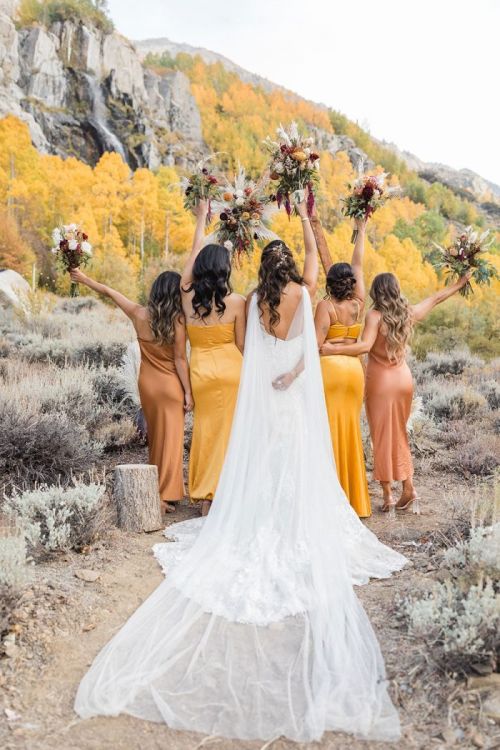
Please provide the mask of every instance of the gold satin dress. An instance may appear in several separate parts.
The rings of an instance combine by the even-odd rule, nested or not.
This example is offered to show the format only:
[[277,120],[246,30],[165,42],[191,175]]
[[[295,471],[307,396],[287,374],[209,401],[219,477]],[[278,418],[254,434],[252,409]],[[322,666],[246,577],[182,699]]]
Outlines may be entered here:
[[187,325],[187,332],[191,347],[190,376],[195,406],[189,469],[189,493],[193,501],[212,500],[215,494],[229,439],[238,391],[242,362],[242,355],[235,342],[234,323],[210,325]]
[[373,347],[369,353],[366,374],[366,411],[373,445],[374,467],[374,479],[381,481],[401,481],[413,477],[413,465],[407,431],[407,422],[411,413],[413,394],[413,381],[410,369],[404,359],[395,364],[388,359],[386,347],[386,337],[379,331]]
[[161,345],[156,342],[138,338],[141,354],[141,360],[138,384],[141,403],[147,426],[149,457],[149,463],[158,466],[160,499],[172,502],[182,499],[185,493],[183,479],[184,413],[184,391],[175,367],[173,345]]
[[[364,375],[361,360],[357,357],[341,355],[329,355],[320,358],[329,423],[337,471],[340,483],[351,505],[360,517],[368,517],[372,514],[366,474],[360,423],[360,417],[364,392]],[[347,326],[338,321],[330,326],[326,340],[331,341],[337,338],[350,338],[356,340],[361,333],[361,323],[357,322],[353,325]]]

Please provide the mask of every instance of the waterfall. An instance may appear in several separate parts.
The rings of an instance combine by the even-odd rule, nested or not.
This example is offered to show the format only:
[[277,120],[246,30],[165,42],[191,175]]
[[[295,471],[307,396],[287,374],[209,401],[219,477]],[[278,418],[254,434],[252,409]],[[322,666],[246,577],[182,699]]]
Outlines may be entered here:
[[100,134],[105,150],[119,153],[125,163],[128,163],[127,155],[119,138],[112,132],[107,123],[107,111],[99,80],[88,74],[84,74],[89,87],[92,107],[92,117],[88,119]]

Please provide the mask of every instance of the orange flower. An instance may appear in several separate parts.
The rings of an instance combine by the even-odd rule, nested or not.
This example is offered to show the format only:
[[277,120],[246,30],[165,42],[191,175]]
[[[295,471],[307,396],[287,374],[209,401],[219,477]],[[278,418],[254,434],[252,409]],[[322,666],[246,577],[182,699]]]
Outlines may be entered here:
[[228,202],[232,200],[233,198],[233,194],[229,192],[224,192],[223,197],[224,201]]

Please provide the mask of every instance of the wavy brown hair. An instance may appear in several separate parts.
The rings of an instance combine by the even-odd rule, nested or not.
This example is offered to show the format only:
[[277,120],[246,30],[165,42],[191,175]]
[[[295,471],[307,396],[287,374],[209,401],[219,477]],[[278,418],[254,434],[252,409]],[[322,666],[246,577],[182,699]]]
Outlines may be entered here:
[[195,318],[203,320],[210,316],[214,307],[219,317],[223,315],[226,309],[225,298],[233,292],[230,280],[231,272],[231,263],[229,251],[223,246],[216,244],[209,244],[203,248],[197,257],[193,267],[191,285],[184,291],[193,292],[192,303]]
[[303,284],[303,279],[298,270],[291,251],[281,240],[273,240],[264,249],[262,253],[258,276],[257,297],[261,317],[266,306],[269,311],[269,325],[272,334],[280,321],[280,315],[278,309],[283,291],[289,282]]
[[401,293],[398,279],[391,273],[383,273],[376,276],[371,284],[370,295],[373,302],[373,308],[381,313],[384,324],[387,330],[386,339],[386,347],[389,360],[394,363],[400,362],[404,356],[406,346],[411,337],[413,329],[413,319],[409,303]]
[[167,271],[160,274],[155,280],[152,285],[147,306],[149,314],[150,325],[155,341],[160,344],[173,344],[175,336],[175,325],[177,321],[183,318],[180,285],[181,277],[179,273],[172,271]]

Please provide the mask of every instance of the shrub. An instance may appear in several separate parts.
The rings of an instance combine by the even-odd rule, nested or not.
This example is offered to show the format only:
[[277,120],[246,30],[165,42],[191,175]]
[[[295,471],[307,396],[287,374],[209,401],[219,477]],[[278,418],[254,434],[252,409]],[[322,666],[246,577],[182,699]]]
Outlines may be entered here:
[[431,589],[400,602],[399,613],[408,627],[410,634],[427,645],[436,664],[445,672],[465,672],[481,664],[494,671],[497,665],[497,656],[500,646],[499,630],[500,620],[500,597],[493,580],[497,580],[500,567],[498,557],[498,546],[500,542],[500,523],[492,526],[472,529],[468,540],[459,542],[444,552],[442,562],[447,577],[443,582],[434,584]]
[[429,353],[420,367],[424,375],[431,375],[435,376],[444,375],[460,375],[467,369],[474,367],[479,367],[483,364],[482,360],[471,355],[468,350],[457,350],[447,353]]
[[13,529],[11,530],[4,530],[0,537],[0,586],[7,587],[14,589],[18,589],[27,581],[26,552],[26,543],[23,535]]
[[497,381],[493,380],[488,380],[488,381],[479,383],[478,387],[480,391],[485,397],[488,403],[489,407],[493,410],[498,410],[500,407],[500,385]]
[[63,550],[80,549],[94,540],[102,525],[104,510],[101,503],[105,490],[104,486],[96,483],[86,485],[77,482],[74,487],[66,488],[59,486],[42,486],[35,490],[13,495],[5,501],[5,511],[11,515],[22,532],[32,554],[38,556],[42,553],[50,553]]
[[9,402],[0,398],[0,474],[5,485],[21,484],[39,482],[66,481],[75,473],[87,470],[102,453],[102,446],[90,437],[85,427],[69,416],[58,412],[46,414],[41,413],[35,404],[32,408],[21,402]]
[[424,406],[424,410],[431,416],[438,420],[446,420],[472,418],[477,417],[484,409],[487,404],[485,397],[470,387],[457,385],[453,386],[446,384],[439,384],[435,381],[430,389],[422,391]]
[[80,297],[65,298],[59,303],[58,310],[66,313],[79,315],[78,314],[97,308],[99,304],[97,300],[93,297],[79,296]]
[[21,0],[18,11],[19,22],[23,25],[29,25],[33,23],[51,23],[69,21],[82,21],[92,24],[106,33],[110,33],[113,29],[113,23],[106,12],[106,3],[95,3],[90,0]]

